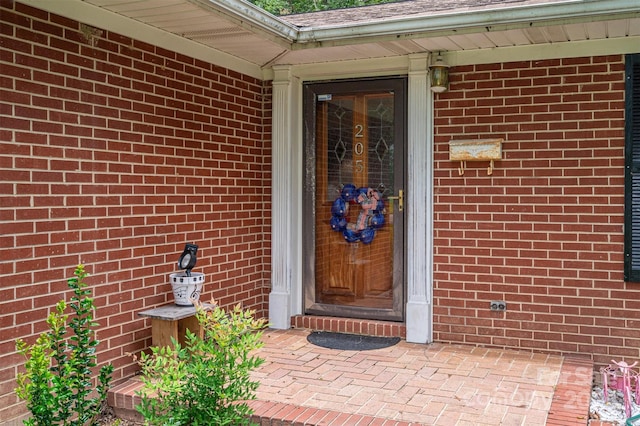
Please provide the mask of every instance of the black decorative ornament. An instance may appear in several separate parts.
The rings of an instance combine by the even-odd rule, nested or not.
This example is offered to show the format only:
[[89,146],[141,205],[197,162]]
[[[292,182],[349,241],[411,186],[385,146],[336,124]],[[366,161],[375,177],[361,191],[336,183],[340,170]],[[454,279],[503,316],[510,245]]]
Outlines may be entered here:
[[196,264],[197,259],[196,254],[198,249],[198,245],[186,243],[185,248],[178,261],[178,268],[185,271],[187,277],[191,277],[191,271]]

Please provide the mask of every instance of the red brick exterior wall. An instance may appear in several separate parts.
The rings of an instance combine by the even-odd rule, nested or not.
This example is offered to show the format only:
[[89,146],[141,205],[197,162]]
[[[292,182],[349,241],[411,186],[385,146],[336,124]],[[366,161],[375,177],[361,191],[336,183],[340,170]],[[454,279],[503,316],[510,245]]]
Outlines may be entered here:
[[206,273],[204,300],[214,296],[223,306],[239,303],[266,316],[270,277],[271,92],[268,83],[194,59],[16,3],[0,1],[0,343],[0,424],[25,412],[14,393],[15,377],[24,361],[15,351],[15,339],[22,338],[32,342],[37,334],[46,329],[45,318],[67,290],[66,280],[80,261],[92,275],[87,281],[94,292],[97,311],[100,364],[110,362],[115,366],[114,379],[132,375],[136,368],[129,354],[150,346],[150,321],[138,318],[137,311],[174,302],[167,276],[176,270],[176,261],[186,242],[196,242],[200,247],[196,271]]
[[[619,56],[533,61],[458,67],[452,69],[450,92],[435,96],[435,259],[434,320],[435,340],[568,353],[592,353],[596,362],[605,363],[612,359],[640,360],[640,285],[623,282],[624,140],[624,58]],[[487,175],[488,162],[468,163],[463,176],[458,173],[459,163],[449,162],[449,140],[504,137],[502,161],[496,161],[492,177]],[[490,300],[506,300],[506,313],[489,311]]]
[[[24,414],[24,407],[14,395],[15,377],[24,361],[15,351],[16,338],[33,339],[46,328],[44,319],[67,289],[66,280],[81,261],[92,275],[88,281],[96,296],[100,363],[113,363],[116,379],[131,375],[136,369],[129,354],[150,346],[150,324],[136,312],[173,301],[167,280],[186,241],[200,245],[197,269],[207,275],[204,298],[215,297],[225,307],[239,302],[266,316],[270,278],[271,84],[220,67],[9,1],[0,0],[0,355],[0,421]],[[622,56],[614,56],[453,67],[450,91],[435,96],[435,243],[434,340],[565,353],[589,353],[599,364],[614,359],[640,360],[640,285],[623,282],[624,138],[624,65]],[[488,177],[487,162],[467,163],[463,177],[448,156],[448,140],[504,137],[503,158]],[[490,300],[506,300],[506,313],[489,311]]]

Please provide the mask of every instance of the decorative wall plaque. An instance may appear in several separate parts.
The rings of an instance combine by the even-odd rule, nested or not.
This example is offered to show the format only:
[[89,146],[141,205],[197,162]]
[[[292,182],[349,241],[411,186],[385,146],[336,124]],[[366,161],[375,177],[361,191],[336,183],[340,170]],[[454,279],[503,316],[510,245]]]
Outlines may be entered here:
[[503,138],[496,138],[494,139],[458,140],[450,140],[449,145],[450,161],[461,161],[459,172],[460,176],[464,174],[465,161],[489,161],[490,165],[487,171],[488,175],[491,175],[493,171],[494,161],[502,159],[502,147]]

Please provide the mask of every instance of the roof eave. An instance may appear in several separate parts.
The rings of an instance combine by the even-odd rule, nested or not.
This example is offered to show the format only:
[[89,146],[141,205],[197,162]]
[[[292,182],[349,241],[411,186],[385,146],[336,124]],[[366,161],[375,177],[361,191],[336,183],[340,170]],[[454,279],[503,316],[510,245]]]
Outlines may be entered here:
[[250,31],[260,34],[264,37],[281,45],[289,48],[296,42],[299,36],[298,27],[283,20],[244,0],[187,0],[202,8],[207,9],[237,25]]
[[640,3],[636,0],[570,0],[566,1],[532,5],[505,7],[498,9],[471,11],[467,10],[429,16],[407,17],[353,25],[345,24],[329,26],[299,28],[294,48],[322,47],[335,46],[375,41],[437,36],[506,30],[533,26],[588,22],[610,19],[632,18],[640,16]]

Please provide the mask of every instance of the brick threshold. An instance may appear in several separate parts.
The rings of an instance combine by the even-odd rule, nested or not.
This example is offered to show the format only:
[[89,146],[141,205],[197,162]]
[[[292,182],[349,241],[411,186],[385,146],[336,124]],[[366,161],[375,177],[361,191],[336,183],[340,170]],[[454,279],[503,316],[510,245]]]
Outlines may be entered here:
[[296,315],[291,318],[291,324],[292,328],[300,328],[315,331],[338,332],[343,333],[358,334],[382,337],[395,337],[406,338],[406,327],[404,323],[398,322],[346,318],[308,315]]

